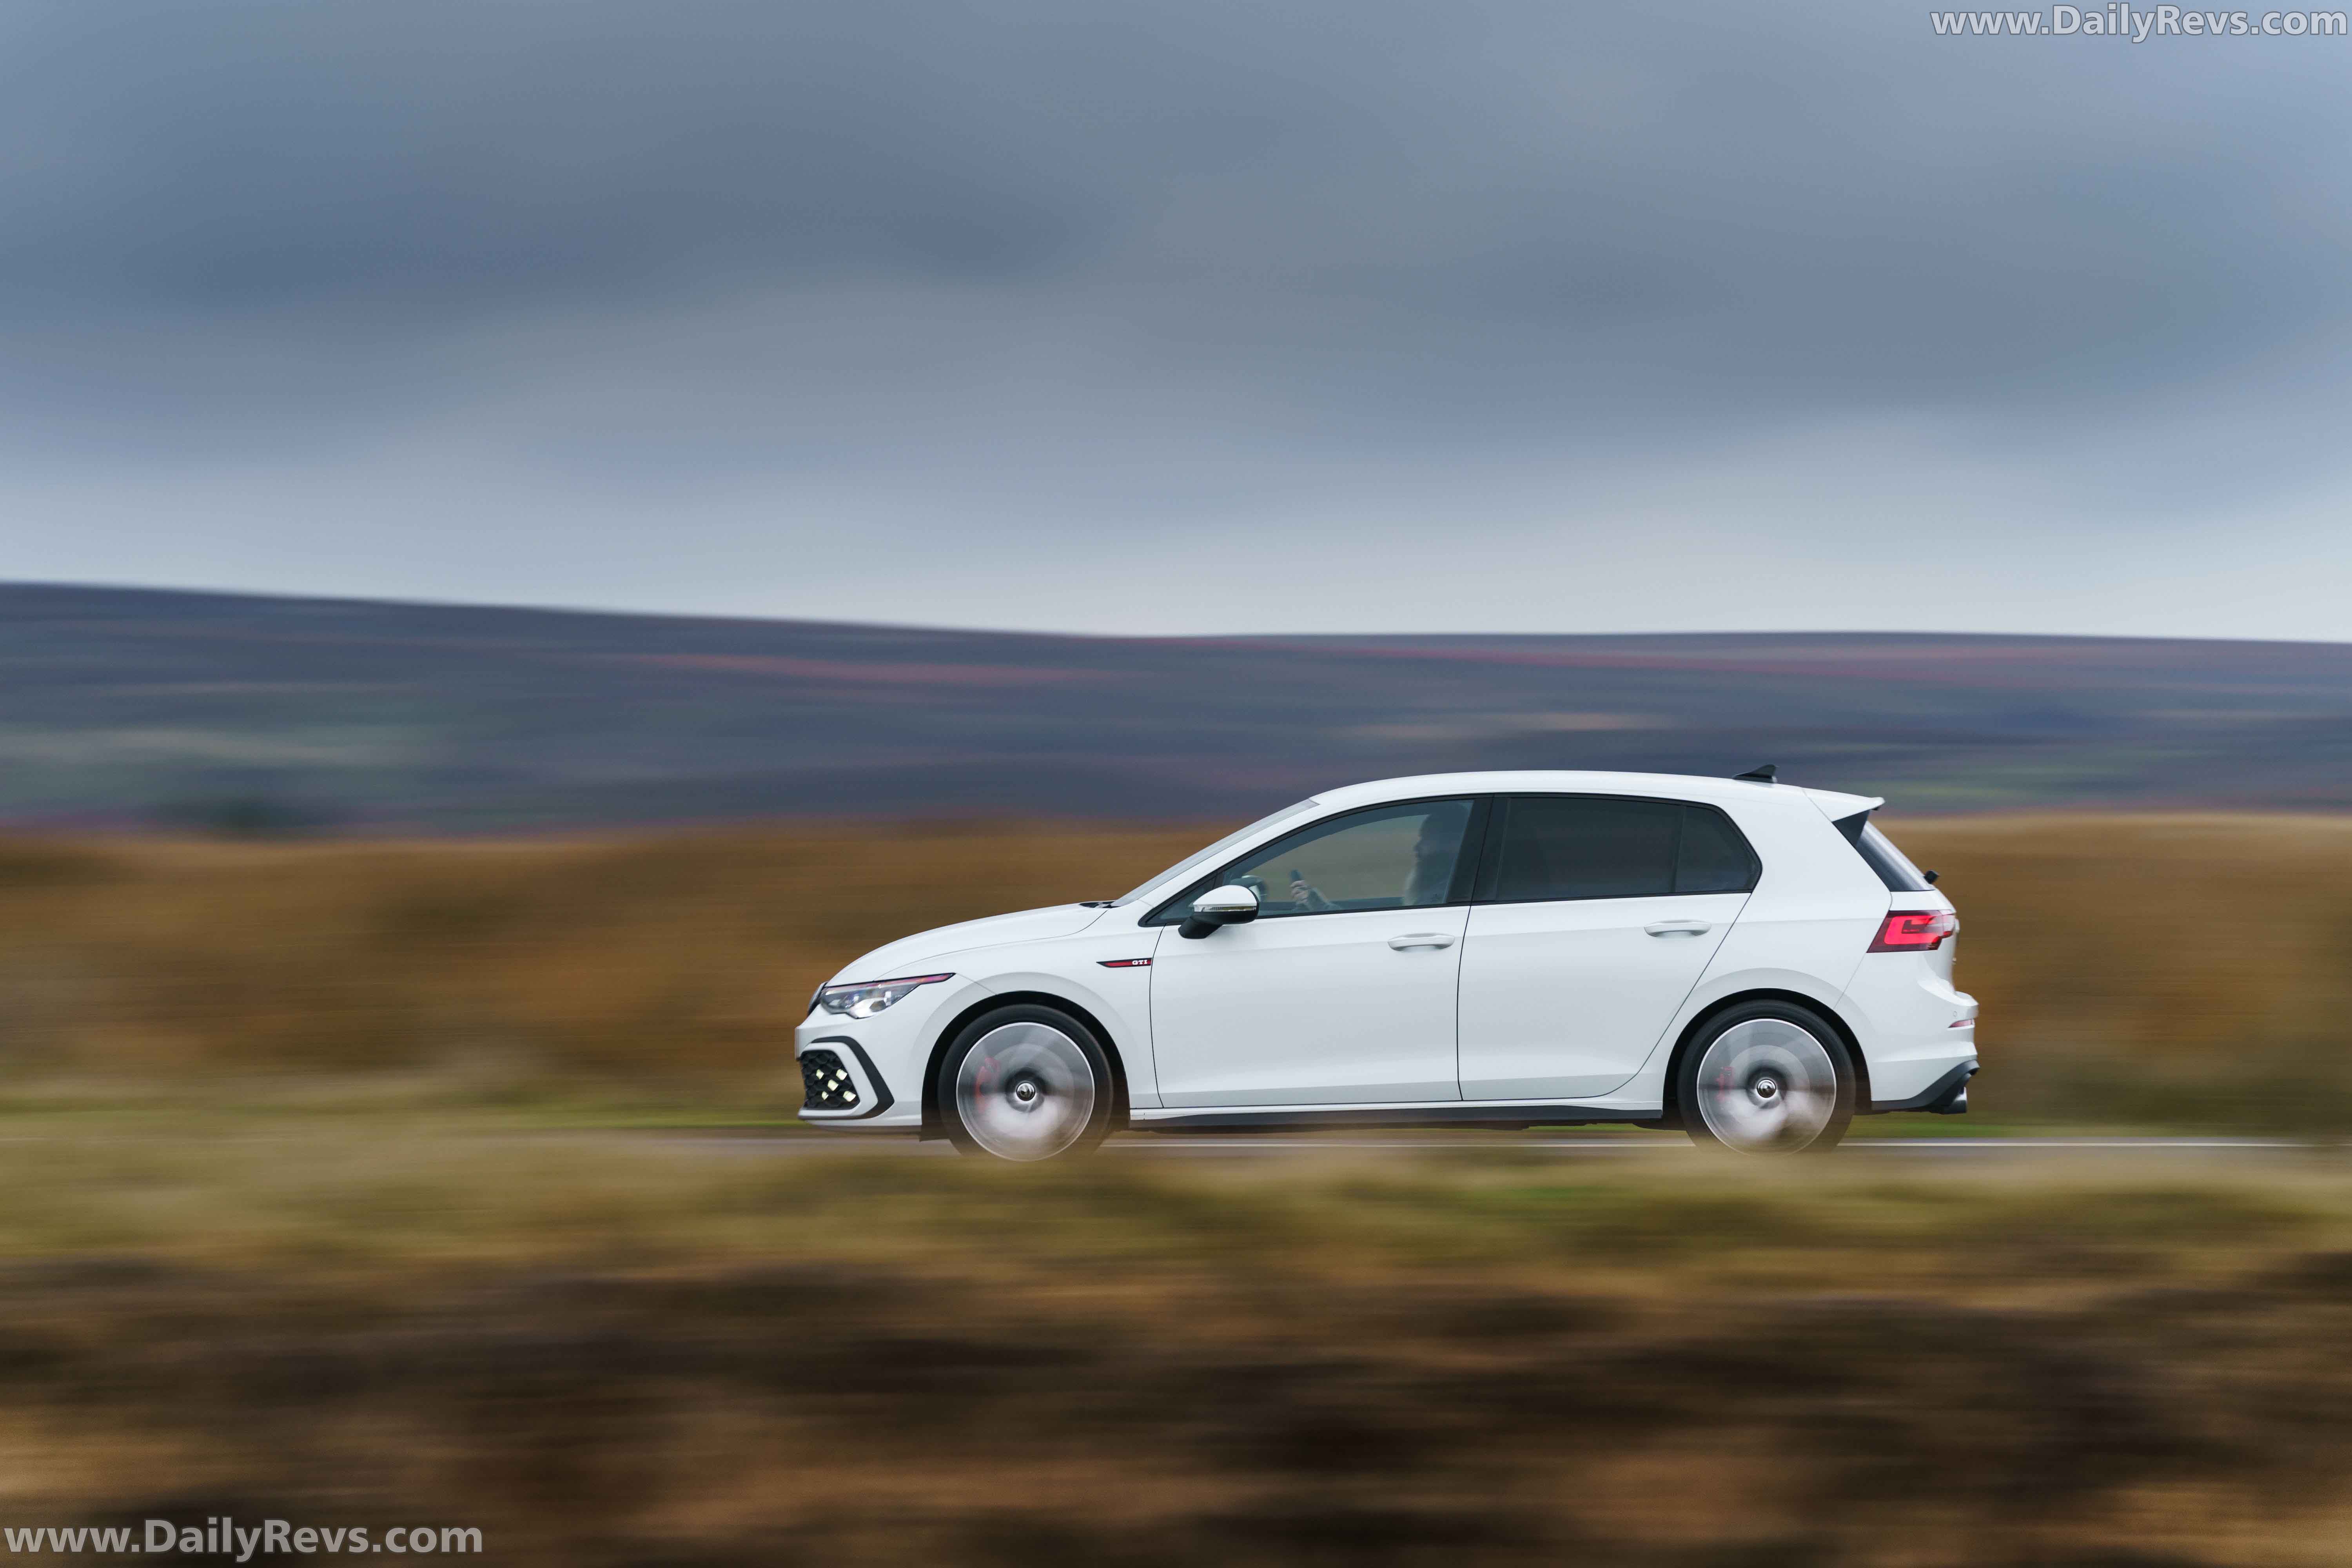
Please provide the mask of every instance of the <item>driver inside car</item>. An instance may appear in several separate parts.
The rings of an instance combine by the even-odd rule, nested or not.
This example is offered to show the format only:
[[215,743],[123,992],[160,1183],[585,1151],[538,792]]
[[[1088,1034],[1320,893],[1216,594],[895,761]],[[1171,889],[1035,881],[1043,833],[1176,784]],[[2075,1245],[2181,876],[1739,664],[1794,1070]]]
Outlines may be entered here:
[[[1461,835],[1460,821],[1434,815],[1423,818],[1415,844],[1413,864],[1406,879],[1398,907],[1417,907],[1444,904],[1449,892]],[[1323,912],[1337,910],[1339,906],[1305,878],[1297,868],[1289,869],[1289,900],[1303,912]]]

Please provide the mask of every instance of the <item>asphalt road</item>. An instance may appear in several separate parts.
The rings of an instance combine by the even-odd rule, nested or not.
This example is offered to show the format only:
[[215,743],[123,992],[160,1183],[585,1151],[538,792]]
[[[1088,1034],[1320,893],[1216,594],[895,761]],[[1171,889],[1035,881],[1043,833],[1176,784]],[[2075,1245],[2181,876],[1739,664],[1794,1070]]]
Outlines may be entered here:
[[[1105,1142],[1102,1156],[1119,1158],[1257,1159],[1371,1151],[1411,1152],[1476,1151],[1533,1152],[1570,1158],[1669,1159],[1696,1153],[1687,1139],[1672,1135],[1598,1136],[1495,1134],[1483,1137],[1437,1135],[1426,1138],[1367,1133],[1311,1136],[1125,1134]],[[1954,1160],[1993,1163],[2049,1155],[2094,1158],[2109,1155],[2151,1156],[2191,1161],[2273,1159],[2299,1153],[2308,1146],[2291,1140],[2205,1137],[1849,1137],[1839,1152],[1890,1160]],[[847,1153],[890,1157],[955,1158],[955,1151],[944,1142],[920,1142],[908,1136],[740,1132],[665,1136],[665,1141],[694,1144],[719,1152],[758,1157]]]

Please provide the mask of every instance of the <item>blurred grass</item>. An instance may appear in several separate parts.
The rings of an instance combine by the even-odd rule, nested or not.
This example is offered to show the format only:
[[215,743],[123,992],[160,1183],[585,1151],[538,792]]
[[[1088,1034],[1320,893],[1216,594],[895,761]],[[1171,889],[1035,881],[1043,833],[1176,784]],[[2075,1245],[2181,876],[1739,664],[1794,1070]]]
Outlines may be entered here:
[[1767,1168],[1685,1151],[1661,1160],[1362,1150],[1241,1162],[1127,1151],[1047,1169],[581,1133],[514,1136],[494,1111],[268,1135],[198,1117],[173,1142],[139,1135],[0,1142],[0,1363],[11,1383],[0,1432],[13,1460],[0,1510],[11,1523],[278,1517],[320,1523],[452,1522],[484,1529],[490,1562],[625,1567],[733,1563],[1460,1563],[2183,1565],[2339,1561],[2352,1460],[2352,1371],[2338,1351],[2352,1305],[2352,1173],[2333,1154],[2277,1154],[2221,1169],[2042,1159],[1996,1169],[1862,1160]]
[[408,1093],[458,1101],[586,1098],[707,1118],[721,1099],[753,1118],[787,1115],[797,1104],[788,1039],[814,985],[859,952],[929,925],[1083,897],[1108,897],[1196,846],[1208,830],[1126,833],[983,824],[881,828],[811,827],[597,841],[250,845],[128,840],[0,843],[0,1053],[10,1080],[135,1091],[144,1084],[182,1091],[205,1079],[278,1075],[299,1095]]
[[1936,869],[1961,913],[1958,981],[1981,1003],[1984,1073],[1971,1091],[1972,1107],[1993,1118],[2021,1117],[2340,1137],[2352,1123],[2352,818],[2282,816],[2063,816],[1885,822],[1915,861]]
[[1307,1279],[1373,1270],[1572,1268],[1591,1282],[1817,1251],[1873,1271],[1946,1270],[1949,1286],[2013,1289],[2042,1248],[2117,1244],[2155,1247],[2173,1262],[2316,1244],[2352,1246],[2352,1169],[2336,1156],[2281,1150],[2189,1170],[2158,1157],[2047,1155],[1969,1169],[1856,1161],[1791,1166],[1700,1156],[1674,1142],[1667,1156],[1559,1156],[1495,1139],[1428,1147],[1333,1145],[1244,1159],[1171,1155],[1166,1143],[1139,1134],[1097,1162],[1022,1167],[761,1139],[520,1129],[501,1111],[441,1111],[261,1131],[237,1115],[192,1114],[167,1138],[143,1119],[23,1122],[0,1142],[0,1260],[121,1249],[195,1264],[264,1267],[338,1258],[366,1273],[477,1262],[574,1262],[593,1256],[633,1268],[718,1260],[924,1258],[958,1268],[1089,1271],[1135,1261],[1270,1270]]
[[[781,1141],[648,1136],[644,1128],[782,1121],[797,1101],[787,1041],[810,988],[863,949],[945,921],[1121,890],[1215,832],[973,823],[900,828],[810,826],[604,840],[433,844],[0,840],[0,1514],[10,1525],[207,1519],[479,1526],[492,1563],[663,1568],[741,1563],[1226,1565],[1610,1563],[1641,1568],[2298,1565],[2341,1562],[2352,1528],[2352,1164],[2330,1148],[2172,1157],[1892,1153],[1764,1167],[1676,1146],[1570,1157],[1465,1134],[1436,1149],[1351,1148],[1229,1161],[1145,1139],[1076,1166],[1028,1170]],[[2352,1120],[2344,1073],[2352,821],[2184,816],[1891,822],[1963,909],[1959,981],[1986,1005],[1979,1128],[2098,1123],[2337,1135]],[[1861,1131],[1953,1131],[1948,1120],[1889,1118]]]
[[[618,839],[437,843],[229,844],[129,839],[0,841],[0,1110],[117,1109],[144,1100],[164,1116],[194,1097],[299,1114],[499,1104],[551,1120],[683,1124],[782,1122],[798,1103],[787,1042],[811,988],[859,952],[916,930],[987,913],[1120,891],[1217,831],[974,822],[894,826],[794,825]],[[1962,911],[1958,981],[1984,1003],[1984,1072],[1966,1121],[1900,1118],[1863,1125],[1876,1133],[2100,1124],[2336,1136],[2352,1121],[2352,819],[2245,816],[1888,819],[1913,858],[1937,868]]]

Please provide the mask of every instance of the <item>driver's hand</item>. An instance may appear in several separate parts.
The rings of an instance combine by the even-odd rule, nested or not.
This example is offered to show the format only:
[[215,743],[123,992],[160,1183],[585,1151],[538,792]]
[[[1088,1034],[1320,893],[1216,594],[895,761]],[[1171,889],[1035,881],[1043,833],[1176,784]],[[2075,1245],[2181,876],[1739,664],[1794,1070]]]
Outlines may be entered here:
[[1302,879],[1294,879],[1290,885],[1291,901],[1295,904],[1311,910],[1327,902],[1314,887]]

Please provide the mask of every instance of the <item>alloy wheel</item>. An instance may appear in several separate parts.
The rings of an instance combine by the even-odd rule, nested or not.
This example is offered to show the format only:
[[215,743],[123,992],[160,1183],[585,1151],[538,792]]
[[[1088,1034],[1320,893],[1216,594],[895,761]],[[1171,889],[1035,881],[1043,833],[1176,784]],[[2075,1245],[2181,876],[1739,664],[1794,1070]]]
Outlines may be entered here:
[[1785,1152],[1803,1149],[1820,1138],[1837,1110],[1837,1071],[1828,1050],[1814,1034],[1792,1021],[1769,1017],[1749,1019],[1729,1026],[1708,1045],[1696,1074],[1696,1108],[1708,1131],[1725,1146],[1747,1152]]
[[975,1143],[993,1156],[1014,1161],[1040,1161],[1062,1152],[1081,1139],[1095,1114],[1097,1094],[1095,1070],[1079,1045],[1062,1030],[1042,1023],[1015,1022],[991,1030],[971,1045],[958,1068],[954,1088],[956,1115]]

